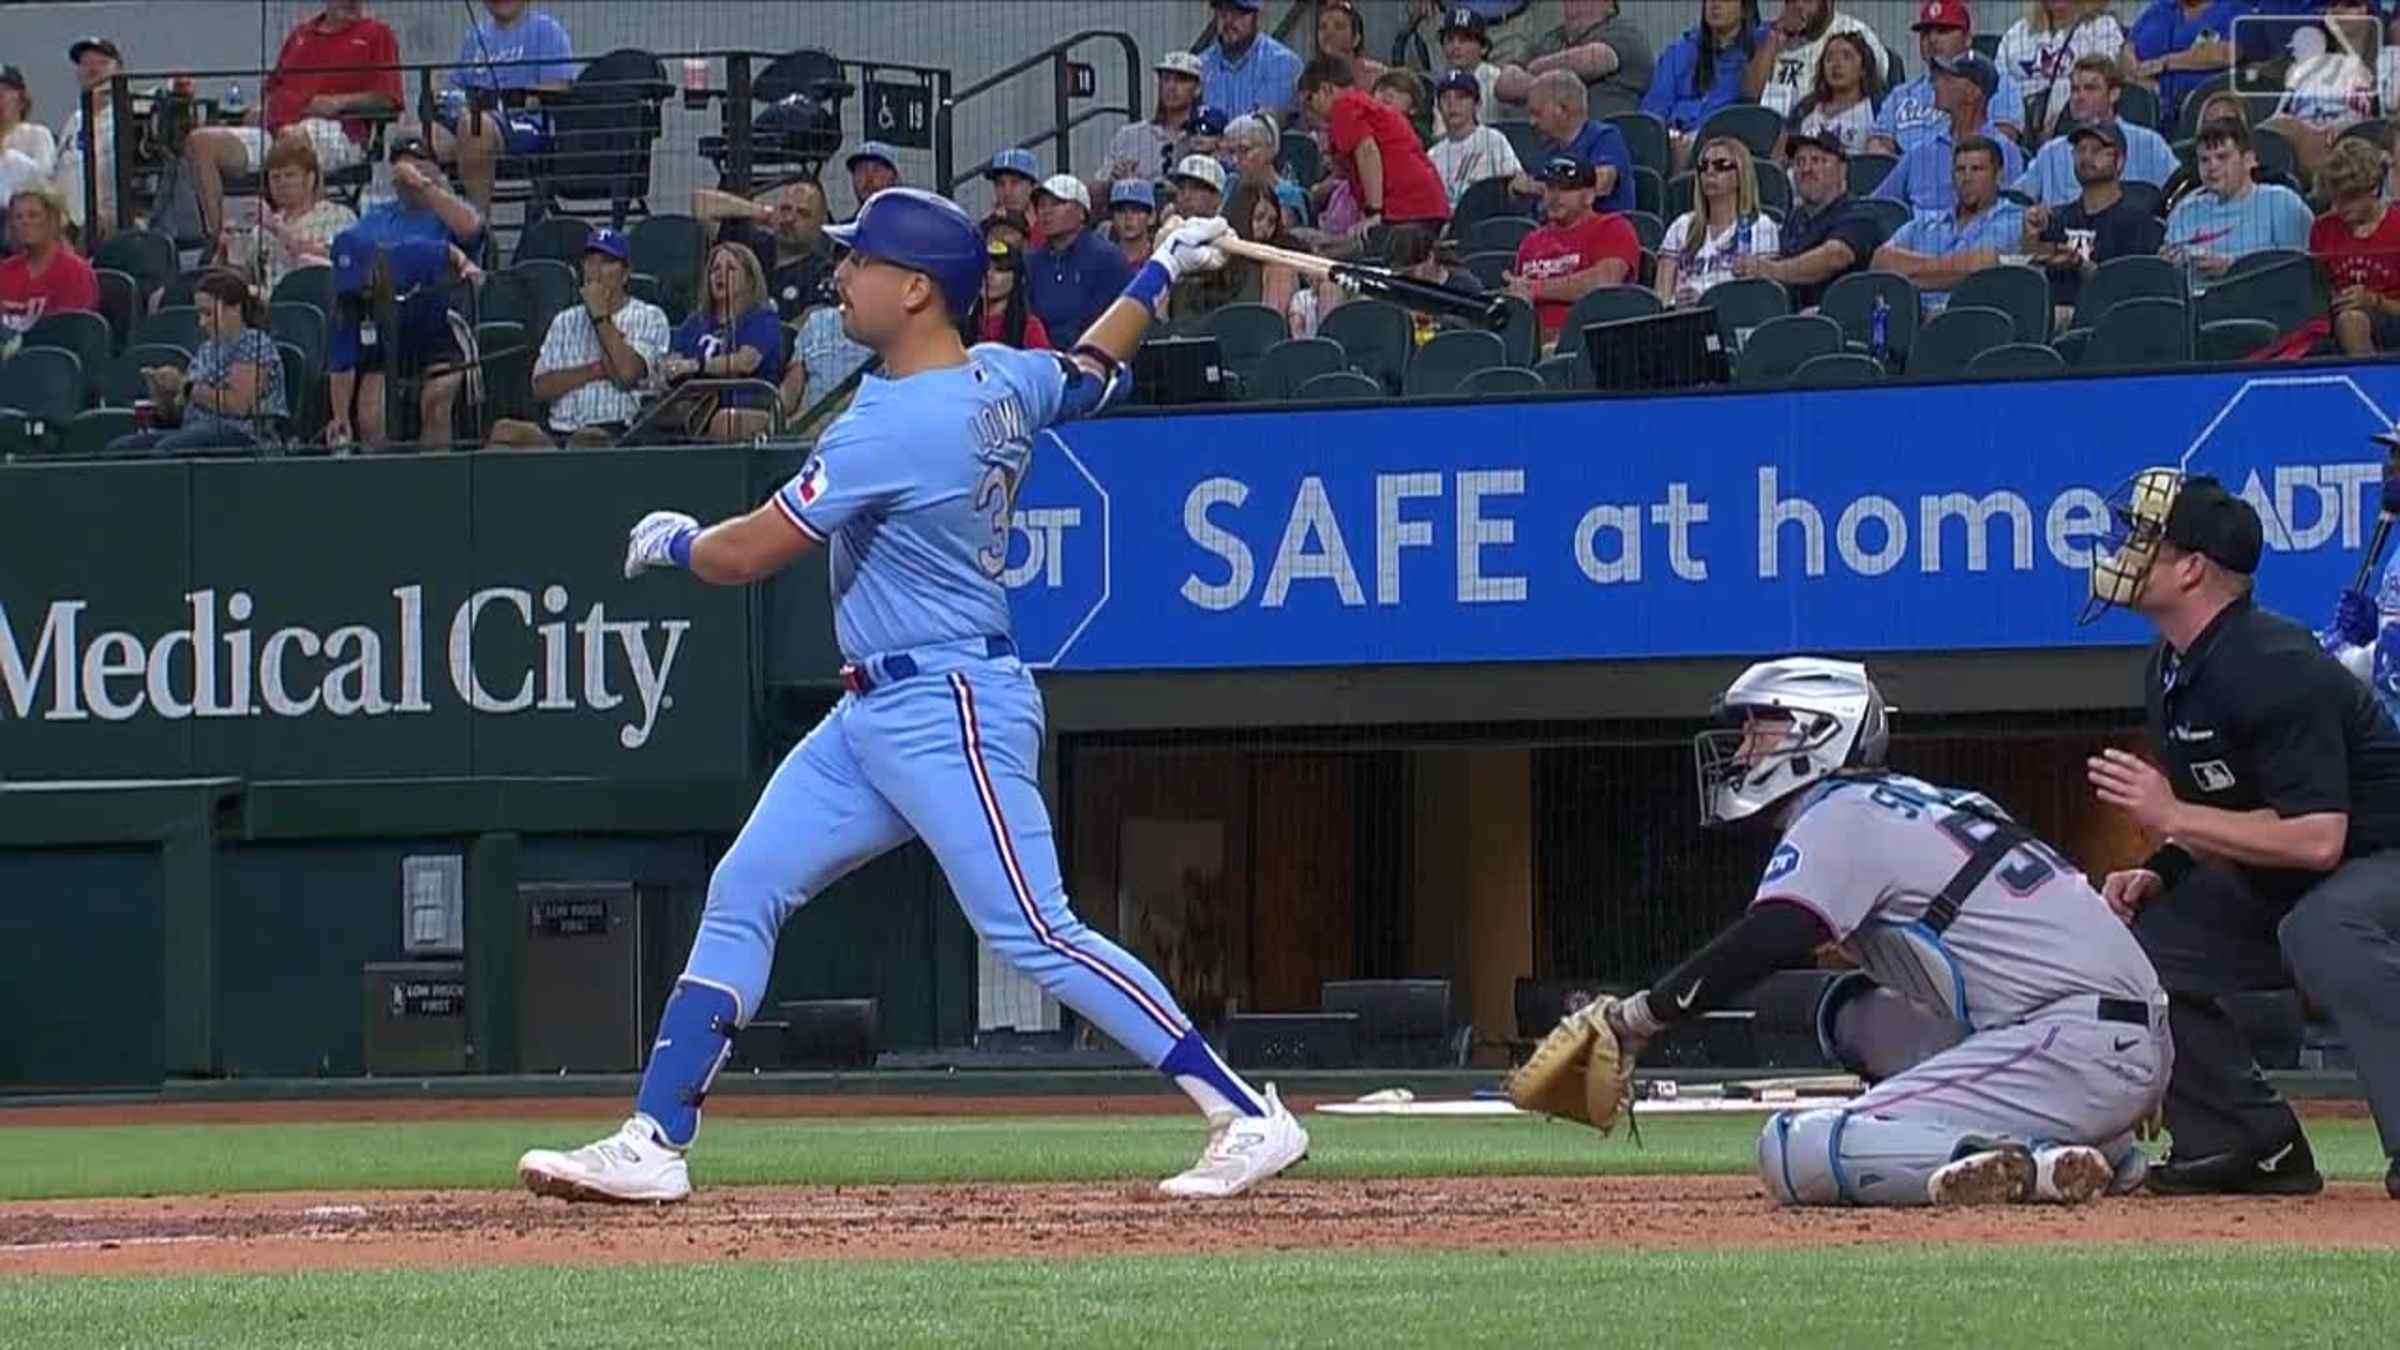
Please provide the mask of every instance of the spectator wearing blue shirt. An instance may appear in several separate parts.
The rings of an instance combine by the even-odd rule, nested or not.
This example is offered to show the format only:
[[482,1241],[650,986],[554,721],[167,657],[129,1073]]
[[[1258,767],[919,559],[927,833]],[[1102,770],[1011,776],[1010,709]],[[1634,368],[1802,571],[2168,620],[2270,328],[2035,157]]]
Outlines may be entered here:
[[1661,52],[1640,110],[1658,118],[1668,127],[1677,171],[1687,165],[1693,146],[1693,135],[1708,116],[1740,99],[1743,74],[1755,49],[1761,24],[1757,0],[1700,0],[1699,23]]
[[[1588,119],[1584,82],[1570,70],[1553,70],[1536,77],[1527,105],[1530,121],[1550,147],[1551,156],[1564,156],[1592,166],[1595,171],[1595,210],[1621,213],[1635,209],[1636,201],[1632,156],[1622,133],[1613,125]],[[1512,191],[1521,196],[1536,196],[1542,188],[1522,171],[1512,182]]]
[[1265,110],[1284,117],[1292,108],[1303,63],[1297,53],[1259,30],[1262,0],[1211,0],[1217,39],[1201,56],[1203,96],[1207,105],[1224,110],[1229,117]]
[[1947,209],[1920,213],[1874,252],[1873,269],[1905,276],[1917,286],[1928,316],[1947,305],[1950,290],[1972,272],[2000,263],[2003,255],[2022,249],[2024,209],[1998,198],[2002,167],[2001,146],[1985,136],[1962,138],[1953,151],[1953,204]]
[[1935,105],[1950,117],[1948,125],[1936,128],[1924,141],[1903,155],[1872,196],[1902,202],[1918,213],[1945,211],[1953,205],[1954,158],[1970,139],[1993,146],[2005,178],[2013,180],[2023,171],[2023,157],[2013,141],[1985,136],[1980,129],[1988,124],[1988,106],[1998,87],[1998,71],[1988,60],[1972,52],[1935,63]]
[[[448,305],[448,284],[453,280],[479,283],[482,275],[457,245],[442,237],[380,235],[369,227],[373,211],[359,224],[337,236],[329,253],[336,310],[330,317],[327,364],[331,414],[325,435],[328,444],[378,448],[402,438],[386,433],[387,370],[402,380],[420,379],[417,402],[425,445],[440,445],[450,441],[456,394],[477,360],[474,332]],[[383,331],[374,318],[385,302],[391,306],[392,329]]]
[[[498,158],[504,153],[523,156],[542,153],[549,145],[548,119],[534,106],[539,94],[564,92],[576,77],[571,38],[562,23],[526,0],[484,0],[487,18],[472,25],[465,35],[429,132],[432,147],[443,162],[456,162],[472,203],[486,216],[490,213]],[[470,105],[482,111],[480,116],[468,116]]]
[[[2122,77],[2117,65],[2105,56],[2091,55],[2079,59],[2072,70],[2069,109],[2061,128],[2114,123],[2123,134],[2126,147],[2123,179],[2161,186],[2176,173],[2179,164],[2172,148],[2158,132],[2118,118],[2116,105],[2122,91]],[[2075,152],[2070,136],[2061,134],[2045,143],[2026,172],[2010,186],[2021,194],[2046,205],[2061,205],[2082,195],[2075,172]]]
[[2152,0],[2130,27],[2128,34],[2135,62],[2128,73],[2137,81],[2155,89],[2159,94],[2162,119],[2173,120],[2189,92],[2229,69],[2234,58],[2233,22],[2257,9],[2251,0]]
[[2240,120],[2225,117],[2204,123],[2197,139],[2197,165],[2201,188],[2184,196],[2169,215],[2161,256],[2187,268],[2195,293],[2226,273],[2240,256],[2272,248],[2307,252],[2313,219],[2306,203],[2287,186],[2254,182],[2250,132]]
[[457,246],[471,255],[481,252],[485,219],[474,206],[451,193],[426,141],[406,136],[393,144],[389,152],[393,197],[367,207],[354,228],[384,246],[417,240]]
[[[784,328],[769,295],[763,265],[746,245],[722,242],[710,250],[704,275],[706,288],[704,303],[675,330],[661,367],[665,380],[755,380],[779,387],[787,362]],[[727,389],[719,395],[718,406],[707,421],[705,435],[709,440],[732,443],[745,442],[770,430],[770,418],[765,406],[775,395],[750,389]]]
[[1131,280],[1133,269],[1120,248],[1087,228],[1091,202],[1083,181],[1070,174],[1053,175],[1035,190],[1034,201],[1044,236],[1044,245],[1026,254],[1026,279],[1031,307],[1057,345],[1070,349]]
[[[1867,148],[1871,151],[1901,156],[1950,125],[1949,116],[1936,105],[1932,69],[1936,62],[1968,53],[1972,48],[1973,17],[1965,0],[1925,0],[1915,25],[1925,72],[1891,90],[1882,104]],[[1977,132],[1995,139],[2014,138],[2022,132],[2025,120],[2024,96],[2018,84],[2003,70],[1987,110],[1988,120]]]

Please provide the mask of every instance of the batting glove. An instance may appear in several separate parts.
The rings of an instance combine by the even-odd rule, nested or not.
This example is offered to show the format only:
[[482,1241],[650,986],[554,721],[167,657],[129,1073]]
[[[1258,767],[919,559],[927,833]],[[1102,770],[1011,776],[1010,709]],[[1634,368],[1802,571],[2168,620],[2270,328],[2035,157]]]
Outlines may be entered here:
[[1211,244],[1231,233],[1229,225],[1220,217],[1205,217],[1186,220],[1165,234],[1155,246],[1152,257],[1163,265],[1173,280],[1216,269],[1224,263],[1225,255]]
[[646,515],[631,529],[624,567],[624,577],[630,581],[647,569],[659,567],[688,567],[691,543],[701,529],[695,517],[680,512],[656,511]]

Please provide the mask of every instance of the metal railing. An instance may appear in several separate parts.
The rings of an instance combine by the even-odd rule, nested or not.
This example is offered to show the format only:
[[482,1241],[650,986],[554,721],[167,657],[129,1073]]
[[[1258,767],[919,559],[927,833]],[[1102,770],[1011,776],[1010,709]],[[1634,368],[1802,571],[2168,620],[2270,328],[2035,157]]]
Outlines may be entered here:
[[[1049,142],[1060,172],[1072,172],[1072,132],[1101,117],[1114,115],[1129,120],[1141,120],[1142,73],[1140,47],[1128,33],[1112,30],[1085,30],[1054,44],[945,98],[939,106],[940,140],[946,145],[951,141],[957,111],[976,98],[989,94],[1028,72],[1046,65],[1051,69],[1052,122],[1049,128],[1013,143],[1018,148],[1031,149]],[[1069,53],[1086,42],[1112,43],[1121,51],[1125,64],[1125,100],[1097,104],[1078,112],[1071,106],[1078,96],[1073,89],[1074,66]],[[948,164],[938,165],[936,182],[944,195],[952,194],[959,183],[981,172],[989,155],[974,160],[969,168],[954,171]]]

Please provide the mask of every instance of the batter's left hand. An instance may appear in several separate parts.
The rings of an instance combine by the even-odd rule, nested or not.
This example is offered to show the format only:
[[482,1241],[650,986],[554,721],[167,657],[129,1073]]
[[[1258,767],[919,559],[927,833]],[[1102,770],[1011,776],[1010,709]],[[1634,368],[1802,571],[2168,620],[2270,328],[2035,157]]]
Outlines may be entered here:
[[1161,261],[1174,279],[1214,270],[1223,264],[1226,255],[1211,245],[1231,232],[1228,223],[1220,217],[1205,217],[1185,220],[1160,237],[1152,256]]
[[2101,802],[2123,809],[2142,828],[2158,836],[2170,833],[2170,818],[2178,803],[2166,778],[2154,766],[2123,750],[2107,749],[2087,760],[2087,778]]
[[647,568],[677,566],[670,550],[675,539],[686,532],[696,535],[700,526],[694,517],[680,512],[658,511],[646,515],[631,529],[624,568],[625,579],[632,580]]

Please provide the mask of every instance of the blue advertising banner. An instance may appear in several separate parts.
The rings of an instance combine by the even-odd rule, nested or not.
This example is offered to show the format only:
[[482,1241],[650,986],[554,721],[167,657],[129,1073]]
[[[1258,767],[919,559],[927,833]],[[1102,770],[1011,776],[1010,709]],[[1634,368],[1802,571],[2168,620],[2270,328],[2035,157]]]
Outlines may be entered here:
[[2075,624],[2106,496],[2135,470],[2161,463],[2213,474],[2260,509],[2269,548],[2259,576],[2263,602],[2313,622],[2327,614],[2371,535],[2381,460],[2367,440],[2400,406],[2400,366],[2349,366],[2288,371],[1493,405],[1412,406],[1099,420],[1044,434],[1020,497],[1009,570],[1020,646],[1029,661],[1060,670],[1176,669],[1746,655],[1802,649],[1854,652],[2124,644],[2147,640],[2140,621],[2121,612],[2083,629]]

